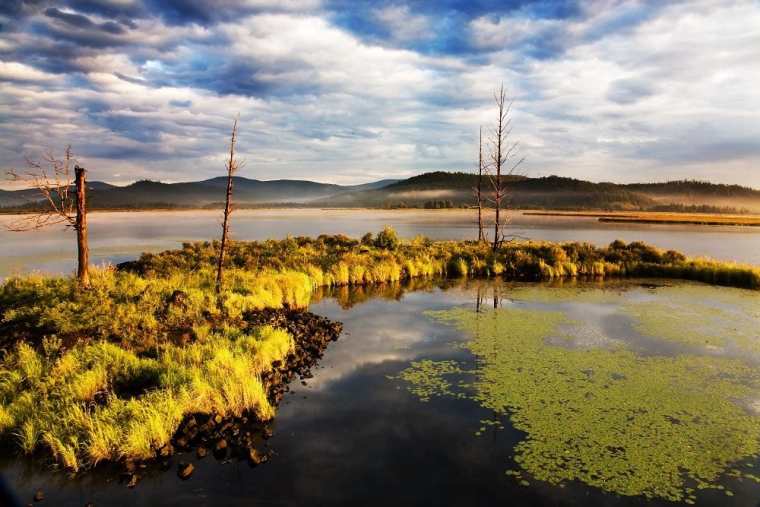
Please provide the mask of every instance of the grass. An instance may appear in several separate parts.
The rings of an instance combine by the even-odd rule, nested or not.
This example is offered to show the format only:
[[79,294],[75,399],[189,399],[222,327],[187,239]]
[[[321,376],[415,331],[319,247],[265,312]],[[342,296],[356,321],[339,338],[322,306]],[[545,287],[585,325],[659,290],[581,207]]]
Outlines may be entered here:
[[190,243],[177,250],[144,255],[127,269],[101,268],[92,270],[92,289],[80,291],[72,277],[25,276],[7,279],[0,287],[0,344],[5,350],[0,373],[0,438],[14,441],[20,451],[29,454],[44,450],[61,466],[75,471],[103,461],[149,458],[170,439],[183,417],[193,410],[237,415],[249,411],[266,420],[274,415],[259,377],[292,349],[292,339],[280,330],[248,328],[246,315],[264,308],[307,308],[313,295],[330,288],[369,287],[406,280],[431,280],[436,277],[502,277],[533,280],[596,276],[663,276],[756,289],[760,288],[760,268],[687,258],[676,252],[659,250],[646,244],[614,242],[604,249],[581,243],[509,242],[493,253],[489,245],[475,242],[431,241],[421,237],[401,242],[391,228],[356,240],[339,235],[257,242],[235,242],[230,245],[223,293],[214,294],[214,265],[218,244]]
[[117,461],[121,459],[148,459],[169,442],[183,418],[190,413],[216,413],[227,416],[253,413],[262,420],[269,420],[275,415],[259,376],[275,361],[282,361],[294,348],[292,337],[284,331],[265,327],[250,334],[231,329],[221,333],[211,333],[192,344],[181,346],[165,343],[158,348],[156,357],[143,357],[119,345],[103,341],[78,344],[67,350],[49,340],[41,351],[22,341],[6,355],[0,373],[0,431],[15,437],[21,451],[27,454],[45,450],[62,466],[72,471],[88,468],[102,461]]
[[[557,243],[533,241],[507,242],[494,253],[488,244],[469,241],[431,241],[421,237],[412,240],[390,242],[367,235],[361,241],[342,236],[321,236],[315,239],[300,237],[277,241],[232,243],[229,254],[230,268],[249,272],[285,270],[307,274],[315,287],[365,285],[424,277],[445,276],[451,277],[468,276],[479,277],[502,276],[509,279],[534,280],[577,277],[642,276],[678,278],[760,290],[760,267],[705,259],[690,259],[675,251],[664,251],[640,242],[625,243],[618,240],[602,248],[585,243]],[[133,267],[145,276],[161,276],[166,273],[186,272],[212,266],[219,246],[214,243],[202,242],[183,245],[183,249],[143,255]]]

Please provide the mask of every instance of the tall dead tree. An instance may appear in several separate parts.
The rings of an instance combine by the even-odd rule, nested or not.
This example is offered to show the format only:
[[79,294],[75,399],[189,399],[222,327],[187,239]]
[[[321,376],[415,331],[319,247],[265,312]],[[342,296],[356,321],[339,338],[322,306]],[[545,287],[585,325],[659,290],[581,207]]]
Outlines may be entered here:
[[484,168],[483,162],[482,139],[482,127],[479,128],[479,151],[478,176],[477,185],[475,189],[475,193],[476,197],[478,214],[478,241],[482,242],[486,241],[483,220],[483,212],[482,183]]
[[239,162],[235,158],[235,146],[237,139],[237,134],[238,118],[235,118],[232,129],[230,144],[229,158],[226,164],[227,176],[226,196],[222,229],[222,234],[217,268],[216,289],[217,294],[221,293],[223,282],[223,268],[229,231],[229,221],[232,210],[232,199],[233,177],[240,166]]
[[[39,207],[32,207],[29,212],[7,226],[9,230],[19,232],[38,230],[48,226],[63,224],[74,229],[76,233],[78,257],[77,268],[77,279],[80,287],[86,288],[90,287],[89,266],[89,255],[86,194],[86,170],[75,163],[70,145],[65,150],[63,160],[58,159],[51,153],[46,153],[41,162],[27,158],[27,170],[22,173],[10,170],[8,174],[12,180],[25,186],[39,191],[40,197]],[[73,164],[75,175],[72,182],[71,171]]]
[[493,202],[495,209],[493,248],[495,252],[503,240],[503,235],[501,231],[502,221],[501,213],[506,195],[506,189],[505,178],[514,175],[515,171],[523,162],[525,158],[517,158],[518,142],[511,141],[512,123],[511,113],[513,101],[507,97],[503,84],[501,84],[494,97],[498,112],[498,120],[491,134],[490,145],[491,145],[490,164],[493,169],[489,175],[493,191]]

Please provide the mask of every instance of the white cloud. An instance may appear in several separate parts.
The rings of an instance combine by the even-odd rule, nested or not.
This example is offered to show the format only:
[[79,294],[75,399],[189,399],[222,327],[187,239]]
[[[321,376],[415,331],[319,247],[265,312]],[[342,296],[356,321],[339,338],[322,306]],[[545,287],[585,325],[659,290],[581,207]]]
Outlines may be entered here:
[[417,14],[412,14],[408,6],[404,5],[389,5],[374,10],[374,16],[378,20],[388,29],[394,39],[399,42],[403,42],[426,39],[432,37],[430,20],[426,16]]

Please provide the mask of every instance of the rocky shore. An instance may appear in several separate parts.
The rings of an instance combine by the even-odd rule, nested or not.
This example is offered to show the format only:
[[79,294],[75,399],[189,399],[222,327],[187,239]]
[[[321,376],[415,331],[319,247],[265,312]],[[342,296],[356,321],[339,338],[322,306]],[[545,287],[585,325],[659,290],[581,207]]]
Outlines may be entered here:
[[[272,436],[271,421],[261,421],[254,415],[226,418],[218,414],[207,414],[197,413],[186,417],[168,445],[158,450],[155,463],[138,463],[125,461],[121,479],[130,487],[137,485],[141,475],[158,466],[165,471],[176,466],[178,477],[189,480],[194,471],[193,454],[198,460],[210,456],[222,461],[230,459],[245,460],[252,466],[264,463],[273,455],[266,441]],[[297,377],[303,379],[312,377],[311,370],[318,362],[330,342],[337,340],[342,330],[342,324],[305,311],[283,310],[264,310],[247,314],[244,319],[251,328],[266,325],[287,330],[295,340],[295,351],[288,355],[285,362],[274,362],[272,370],[262,377],[272,404],[277,406],[289,389],[289,383]]]

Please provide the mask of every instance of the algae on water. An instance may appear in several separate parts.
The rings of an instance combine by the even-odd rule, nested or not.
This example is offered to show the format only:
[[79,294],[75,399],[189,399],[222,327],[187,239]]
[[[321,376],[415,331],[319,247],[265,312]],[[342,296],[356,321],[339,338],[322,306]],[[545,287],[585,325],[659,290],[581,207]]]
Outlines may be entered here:
[[693,502],[696,489],[717,487],[722,474],[742,475],[735,465],[760,453],[760,419],[745,408],[760,391],[760,372],[739,360],[707,356],[642,356],[627,348],[559,347],[551,344],[546,338],[559,335],[570,320],[563,312],[539,311],[510,306],[502,309],[476,312],[460,308],[428,313],[433,318],[457,327],[471,338],[465,345],[477,358],[473,383],[458,382],[463,370],[453,362],[417,361],[399,375],[422,400],[438,395],[466,396],[498,414],[509,416],[514,426],[528,436],[514,448],[514,458],[522,470],[509,472],[519,478],[526,473],[535,479],[555,484],[576,480],[612,493]]
[[625,304],[625,311],[635,319],[635,327],[641,333],[650,336],[690,345],[704,347],[714,350],[723,350],[729,347],[743,353],[760,354],[760,294],[748,291],[729,288],[716,288],[699,285],[688,285],[660,289],[656,298]]

